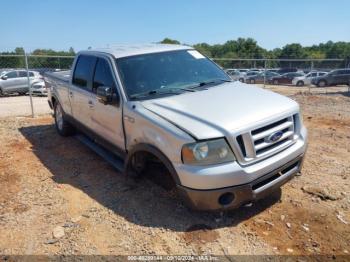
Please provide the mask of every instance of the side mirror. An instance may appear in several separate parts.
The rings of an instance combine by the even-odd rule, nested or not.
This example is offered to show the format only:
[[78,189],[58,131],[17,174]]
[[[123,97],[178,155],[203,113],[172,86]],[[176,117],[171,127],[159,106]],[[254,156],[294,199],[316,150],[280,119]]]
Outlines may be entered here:
[[0,78],[3,80],[7,80],[9,78],[5,75]]
[[112,87],[103,86],[99,86],[96,91],[97,97],[99,102],[105,105],[110,104],[114,104],[119,105],[119,95],[114,92]]

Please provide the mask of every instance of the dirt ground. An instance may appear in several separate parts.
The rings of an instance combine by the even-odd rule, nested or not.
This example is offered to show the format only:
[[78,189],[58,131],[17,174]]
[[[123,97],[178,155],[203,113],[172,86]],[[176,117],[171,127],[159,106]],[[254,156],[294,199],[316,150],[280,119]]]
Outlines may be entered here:
[[[31,116],[31,108],[30,99],[29,95],[24,95],[20,96],[16,95],[9,95],[5,97],[0,97],[0,118],[12,116]],[[47,97],[33,96],[32,98],[34,110],[35,115],[50,114],[50,108],[47,101]]]
[[54,129],[52,119],[48,114],[33,119],[22,117],[0,118],[0,254],[93,254],[116,255],[155,254],[160,255],[175,254],[179,255],[204,254],[227,255],[248,254],[279,254],[298,255],[319,254],[348,255],[350,250],[350,94],[343,88],[326,94],[324,90],[311,95],[304,92],[305,89],[269,87],[274,91],[286,94],[300,103],[304,120],[309,132],[309,146],[301,176],[296,177],[273,195],[251,206],[224,213],[195,212],[187,209],[173,193],[165,190],[148,179],[136,181],[128,180],[73,137],[61,138]]

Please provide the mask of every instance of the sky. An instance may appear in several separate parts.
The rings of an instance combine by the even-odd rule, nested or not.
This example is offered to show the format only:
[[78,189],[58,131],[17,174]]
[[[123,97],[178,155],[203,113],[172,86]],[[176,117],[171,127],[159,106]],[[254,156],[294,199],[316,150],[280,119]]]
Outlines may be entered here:
[[284,46],[289,43],[299,43],[303,45],[310,45],[328,41],[350,41],[350,0],[174,0],[27,0],[0,0],[0,23],[2,30],[0,44],[0,51],[11,50],[18,46],[23,47],[29,52],[37,48],[51,48],[57,50],[67,50],[72,46],[76,51],[90,47],[104,47],[111,44],[147,43],[160,41],[166,37],[178,40],[183,43],[192,44],[203,42],[211,44],[220,44],[239,37],[252,37],[264,48],[271,49]]

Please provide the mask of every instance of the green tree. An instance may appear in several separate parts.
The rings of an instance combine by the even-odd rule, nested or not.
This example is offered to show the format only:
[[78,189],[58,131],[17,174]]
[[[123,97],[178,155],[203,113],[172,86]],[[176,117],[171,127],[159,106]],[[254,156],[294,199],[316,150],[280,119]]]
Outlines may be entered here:
[[164,38],[160,43],[165,44],[180,44],[180,42],[179,41],[168,38]]

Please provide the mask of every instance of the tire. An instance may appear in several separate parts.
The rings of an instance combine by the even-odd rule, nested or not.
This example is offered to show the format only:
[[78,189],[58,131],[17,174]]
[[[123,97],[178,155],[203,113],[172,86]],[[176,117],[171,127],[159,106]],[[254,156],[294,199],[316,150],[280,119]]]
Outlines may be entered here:
[[298,81],[296,85],[302,87],[300,86],[304,86],[304,82],[302,81]]
[[240,82],[244,82],[244,79],[242,78],[239,79]]
[[255,84],[255,80],[253,79],[251,79],[250,82],[250,84]]
[[59,102],[56,102],[54,105],[54,112],[55,126],[58,133],[62,136],[68,136],[74,133],[74,129],[71,125],[65,118],[65,116],[62,108]]
[[0,96],[3,96],[4,95],[2,89],[0,87]]
[[279,81],[277,80],[273,80],[273,84],[278,85],[279,83]]
[[328,83],[324,80],[320,80],[317,85],[319,87],[325,87],[327,84]]

